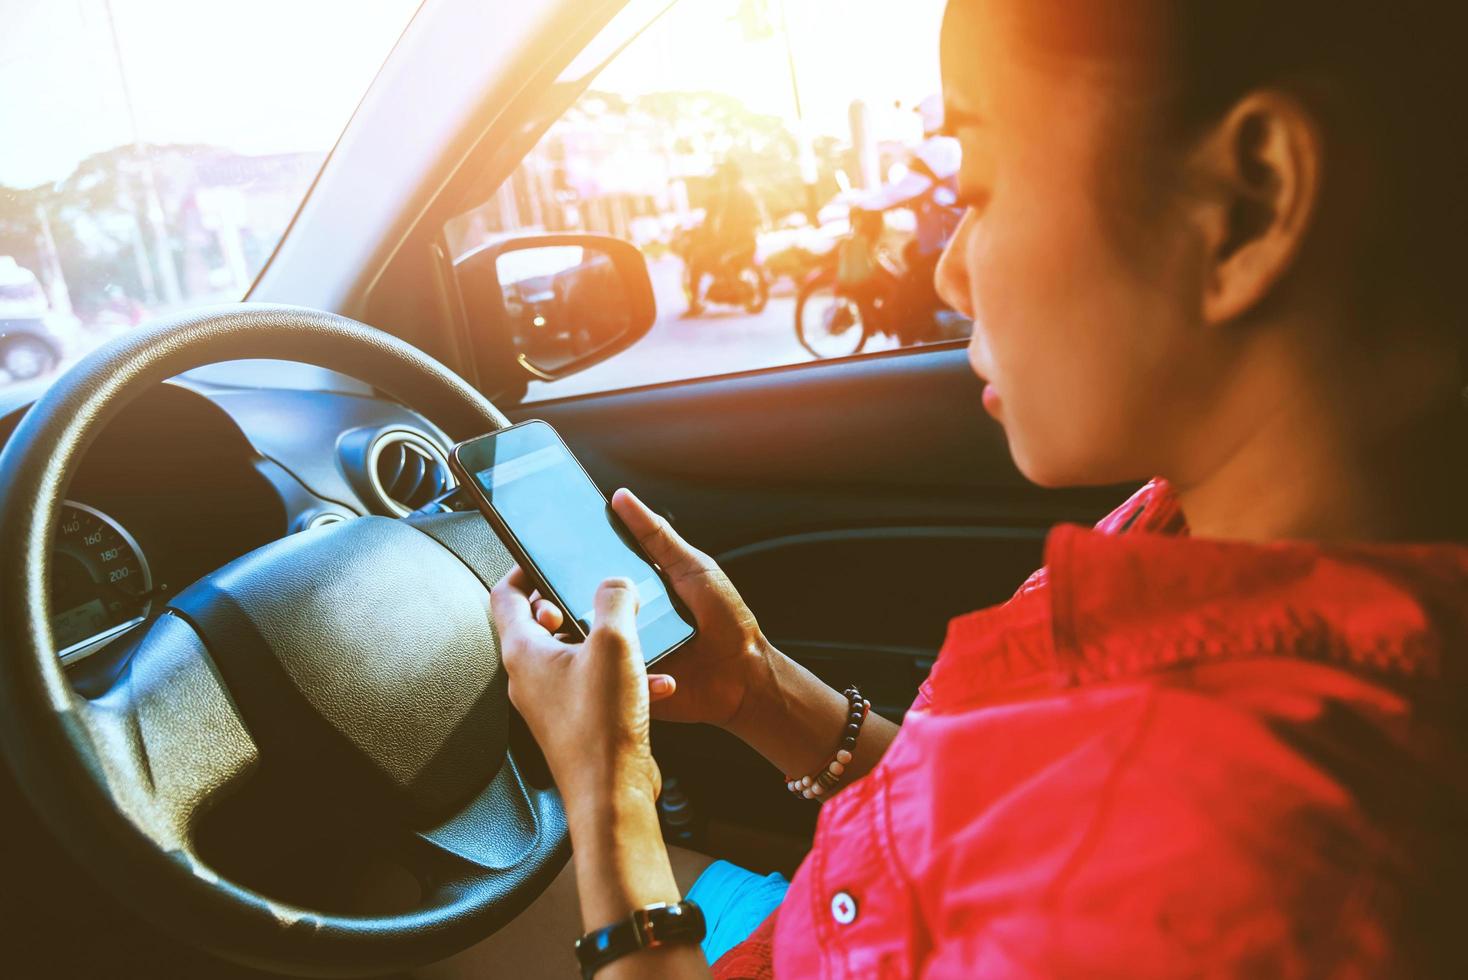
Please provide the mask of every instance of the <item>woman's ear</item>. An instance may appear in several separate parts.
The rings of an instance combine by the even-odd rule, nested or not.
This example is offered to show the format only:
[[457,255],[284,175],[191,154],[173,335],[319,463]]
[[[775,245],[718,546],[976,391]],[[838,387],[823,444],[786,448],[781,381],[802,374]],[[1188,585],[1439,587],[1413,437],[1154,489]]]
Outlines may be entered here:
[[1200,204],[1199,214],[1205,249],[1205,275],[1201,309],[1206,323],[1217,324],[1240,318],[1261,303],[1296,261],[1320,203],[1324,146],[1321,127],[1300,101],[1284,92],[1265,90],[1252,93],[1240,100],[1202,143],[1195,163],[1201,168],[1202,186],[1213,189]]

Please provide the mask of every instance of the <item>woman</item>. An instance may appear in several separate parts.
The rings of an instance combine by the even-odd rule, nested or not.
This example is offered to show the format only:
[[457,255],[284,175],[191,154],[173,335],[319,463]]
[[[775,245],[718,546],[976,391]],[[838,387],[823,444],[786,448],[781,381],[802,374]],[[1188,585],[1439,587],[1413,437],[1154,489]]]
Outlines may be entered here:
[[[493,593],[512,697],[538,738],[568,805],[583,926],[592,930],[681,895],[654,813],[660,778],[648,748],[648,715],[722,725],[826,798],[813,848],[782,901],[715,864],[692,889],[721,945],[779,907],[714,966],[716,976],[932,975],[1410,974],[1462,972],[1449,891],[1465,867],[1461,679],[1468,646],[1468,549],[1464,545],[1463,337],[1455,277],[1464,217],[1457,37],[1428,4],[1355,1],[952,0],[941,39],[949,128],[964,146],[960,188],[968,211],[937,273],[944,299],[976,319],[969,358],[1023,473],[1042,486],[1105,484],[1160,476],[1096,530],[1056,529],[1041,571],[1006,606],[955,619],[938,663],[903,726],[861,716],[853,750],[836,759],[854,704],[771,647],[724,574],[625,490],[612,503],[697,616],[701,636],[660,675],[645,677],[632,624],[636,598],[625,581],[602,586],[592,638],[576,647],[553,638],[562,616],[513,572]],[[698,976],[709,970],[698,946],[675,944],[615,959],[597,977]]]

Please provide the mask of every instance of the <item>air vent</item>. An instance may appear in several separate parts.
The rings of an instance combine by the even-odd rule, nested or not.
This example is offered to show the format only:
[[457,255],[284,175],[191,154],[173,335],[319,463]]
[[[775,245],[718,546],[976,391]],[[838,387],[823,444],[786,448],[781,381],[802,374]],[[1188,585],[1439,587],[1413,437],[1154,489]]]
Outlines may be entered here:
[[423,506],[455,484],[441,449],[424,435],[412,431],[395,429],[382,434],[372,443],[367,462],[367,472],[373,491],[388,511],[398,516],[403,516]]

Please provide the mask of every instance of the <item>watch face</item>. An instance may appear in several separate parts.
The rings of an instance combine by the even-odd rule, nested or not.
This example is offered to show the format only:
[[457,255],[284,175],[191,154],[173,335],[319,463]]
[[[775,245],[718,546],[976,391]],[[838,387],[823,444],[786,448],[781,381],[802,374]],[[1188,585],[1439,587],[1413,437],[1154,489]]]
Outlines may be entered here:
[[585,976],[615,960],[644,948],[681,944],[697,944],[704,938],[706,926],[702,911],[696,903],[685,900],[675,904],[657,904],[634,911],[628,919],[589,933],[577,940],[574,947]]
[[667,944],[698,942],[704,937],[705,922],[700,908],[694,902],[684,901],[679,903],[651,906],[634,912],[633,919],[642,938],[644,946],[650,947]]

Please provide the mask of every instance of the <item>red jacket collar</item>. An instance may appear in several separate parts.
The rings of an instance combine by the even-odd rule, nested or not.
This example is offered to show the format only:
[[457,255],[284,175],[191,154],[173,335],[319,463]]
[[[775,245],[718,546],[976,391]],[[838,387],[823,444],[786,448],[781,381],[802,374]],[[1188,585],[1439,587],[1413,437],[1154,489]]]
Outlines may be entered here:
[[954,619],[935,671],[935,707],[1032,689],[1050,689],[1123,678],[1181,665],[1254,657],[1288,657],[1322,661],[1408,678],[1439,678],[1464,671],[1456,662],[1468,655],[1468,546],[1450,544],[1337,546],[1298,542],[1259,544],[1205,540],[1150,533],[1109,533],[1066,525],[1053,530],[1046,544],[1046,576],[1038,576],[1007,604]]
[[1457,545],[1325,545],[1303,542],[1256,544],[1146,534],[1114,536],[1063,526],[1047,542],[1047,564],[1052,569],[1051,606],[1057,652],[1081,680],[1140,672],[1177,662],[1257,656],[1294,656],[1332,661],[1407,676],[1440,676],[1447,641],[1468,638],[1468,547]]

